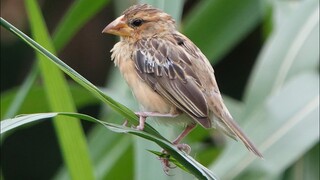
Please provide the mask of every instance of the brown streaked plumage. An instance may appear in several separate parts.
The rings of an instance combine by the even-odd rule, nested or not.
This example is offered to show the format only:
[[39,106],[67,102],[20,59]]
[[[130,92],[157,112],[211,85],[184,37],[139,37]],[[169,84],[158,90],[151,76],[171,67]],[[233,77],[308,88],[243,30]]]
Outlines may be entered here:
[[[112,58],[130,87],[134,95],[141,105],[145,108],[146,112],[137,113],[140,117],[140,123],[137,128],[143,130],[145,118],[150,116],[174,117],[185,113],[189,118],[184,119],[187,125],[186,130],[172,143],[177,144],[194,128],[197,123],[206,128],[210,128],[214,127],[220,129],[228,135],[235,139],[238,138],[243,142],[248,149],[261,158],[263,156],[242,131],[233,119],[223,102],[218,86],[215,79],[213,68],[202,52],[186,37],[176,30],[175,23],[171,16],[158,9],[154,8],[149,5],[144,4],[132,6],[128,9],[119,17],[108,25],[102,32],[120,36],[120,42],[117,43],[112,50]],[[171,120],[175,121],[176,117]]]

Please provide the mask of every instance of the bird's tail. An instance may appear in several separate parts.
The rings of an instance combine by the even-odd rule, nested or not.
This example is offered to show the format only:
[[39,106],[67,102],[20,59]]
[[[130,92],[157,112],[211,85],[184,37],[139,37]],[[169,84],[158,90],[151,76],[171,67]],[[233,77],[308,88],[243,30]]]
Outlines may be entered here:
[[228,111],[226,107],[225,108],[225,113],[222,114],[222,117],[216,117],[214,114],[213,117],[212,121],[214,124],[212,125],[221,130],[226,134],[232,138],[236,140],[239,138],[247,148],[248,150],[252,152],[256,155],[261,158],[263,158],[263,156],[260,152],[247,136],[245,134],[234,120]]

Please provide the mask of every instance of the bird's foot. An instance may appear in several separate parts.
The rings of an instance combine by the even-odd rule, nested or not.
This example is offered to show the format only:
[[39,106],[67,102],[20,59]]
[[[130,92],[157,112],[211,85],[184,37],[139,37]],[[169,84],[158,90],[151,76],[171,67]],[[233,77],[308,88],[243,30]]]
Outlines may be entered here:
[[[163,155],[159,158],[163,167],[163,171],[168,175],[169,175],[169,170],[172,169],[176,168],[177,166],[172,164],[169,160],[170,156],[166,150],[162,150]],[[188,154],[191,152],[191,147],[187,144],[176,144],[175,146],[180,150]]]
[[191,150],[191,147],[187,144],[177,144],[176,147],[180,150],[188,154],[190,154]]
[[[142,115],[142,112],[141,114],[139,113],[135,113],[139,118],[139,125],[137,126],[132,125],[131,127],[141,131],[144,129],[144,126],[147,116]],[[126,127],[128,127],[128,120],[125,120],[122,125]]]
[[128,120],[125,120],[122,125],[122,126],[127,127],[128,127]]
[[169,176],[170,175],[169,173],[170,169],[172,169],[176,168],[176,165],[173,165],[172,162],[171,164],[169,160],[170,156],[166,150],[162,150],[162,154],[163,153],[161,157],[159,157],[159,159],[161,162],[162,168],[163,166],[163,172],[164,170],[165,174]]
[[135,113],[139,118],[139,125],[136,127],[134,127],[138,130],[141,130],[141,132],[144,128],[146,119],[148,118],[146,117],[175,117],[179,115],[177,114],[163,114],[155,112],[135,112]]
[[146,119],[148,116],[142,112],[136,112],[138,113],[134,113],[139,117],[139,125],[135,127],[137,130],[143,131]]

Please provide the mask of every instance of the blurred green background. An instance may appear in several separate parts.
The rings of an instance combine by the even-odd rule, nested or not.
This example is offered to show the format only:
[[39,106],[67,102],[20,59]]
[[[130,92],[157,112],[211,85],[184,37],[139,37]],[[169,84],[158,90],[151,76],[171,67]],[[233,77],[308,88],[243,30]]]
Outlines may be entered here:
[[[213,130],[207,131],[198,126],[185,141],[192,146],[191,155],[222,179],[319,179],[319,0],[245,0],[241,1],[223,0],[172,1],[168,0],[142,0],[138,3],[149,3],[171,14],[176,20],[178,28],[192,40],[199,47],[212,63],[219,86],[228,107],[241,126],[262,152],[266,159],[260,160],[251,155],[241,143],[235,142]],[[80,147],[74,144],[73,148],[84,147],[88,149],[89,155],[82,148],[83,154],[79,161],[83,161],[85,172],[76,166],[77,162],[65,163],[71,154],[61,149],[61,136],[57,135],[61,132],[51,120],[24,126],[1,136],[1,179],[88,179],[84,177],[98,179],[193,179],[193,177],[177,168],[170,173],[175,176],[166,176],[157,158],[145,149],[160,151],[159,147],[150,142],[125,134],[116,134],[102,127],[81,121],[82,128],[76,130],[81,136],[83,128],[86,138],[81,137]],[[54,1],[38,1],[45,22],[53,40],[54,49],[62,60],[110,96],[133,110],[138,110],[138,106],[110,59],[110,50],[117,40],[114,36],[101,34],[102,29],[125,9],[136,2],[123,0],[115,1],[102,0]],[[6,119],[21,114],[56,111],[48,95],[48,91],[43,70],[39,73],[37,60],[33,50],[1,27],[1,119]],[[110,122],[122,123],[124,118],[115,113],[70,79],[66,77],[74,102],[75,110]],[[35,22],[31,2],[18,0],[2,0],[1,5],[1,16],[24,32],[37,40],[36,30],[38,26]],[[171,140],[183,129],[180,127],[168,127],[154,123],[150,120],[150,124]],[[59,92],[50,92],[51,98],[58,99],[62,96]],[[73,111],[72,107],[58,111]]]

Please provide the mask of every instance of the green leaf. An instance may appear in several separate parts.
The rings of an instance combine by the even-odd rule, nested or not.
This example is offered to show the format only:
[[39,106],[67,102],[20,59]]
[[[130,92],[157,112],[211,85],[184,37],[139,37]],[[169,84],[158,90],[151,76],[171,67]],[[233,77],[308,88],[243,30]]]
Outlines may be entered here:
[[[80,121],[69,117],[62,118],[57,116],[54,121],[55,130],[58,137],[60,147],[62,151],[62,155],[67,166],[71,177],[74,179],[94,179],[94,175],[87,147],[84,133]],[[39,65],[43,79],[45,89],[50,108],[52,111],[66,111],[75,112],[76,110],[69,88],[62,72],[51,62],[46,60],[46,57],[37,53],[37,57],[39,60]],[[26,8],[29,16],[31,29],[33,35],[35,39],[52,52],[55,51],[38,5],[35,0],[25,0]],[[68,119],[74,119],[72,121]]]
[[[317,69],[319,65],[319,1],[302,1],[297,4],[299,7],[288,17],[283,20],[281,25],[275,29],[273,33],[261,52],[256,65],[250,78],[245,94],[245,102],[246,106],[244,115],[249,114],[261,103],[263,103],[267,97],[276,93],[281,89],[285,82],[295,76],[296,74],[311,70]],[[285,1],[286,5],[290,6],[289,1]]]
[[184,21],[182,28],[184,32],[201,50],[211,62],[215,63],[219,60],[254,28],[262,17],[262,14],[259,0],[244,0],[240,1],[228,0],[206,0],[200,2],[188,15]]
[[319,119],[319,75],[317,71],[313,73],[307,73],[297,76],[284,85],[282,89],[275,95],[266,100],[263,105],[258,108],[254,114],[249,117],[244,126],[244,130],[255,143],[264,156],[265,160],[258,159],[247,151],[245,148],[238,143],[230,143],[221,156],[210,169],[214,170],[222,179],[231,179],[245,177],[248,179],[256,179],[258,174],[263,179],[268,179],[273,176],[278,175],[297,159],[306,152],[319,141],[319,131],[318,127]]
[[1,121],[1,134],[6,132],[12,129],[20,126],[24,124],[29,123],[47,118],[52,118],[58,116],[65,116],[77,118],[101,124],[110,130],[119,133],[127,133],[135,135],[151,141],[157,144],[164,149],[174,158],[190,172],[198,178],[201,179],[208,179],[212,180],[217,179],[209,170],[200,164],[191,157],[184,152],[179,150],[176,146],[173,145],[168,141],[153,135],[146,132],[137,130],[132,128],[130,128],[120,125],[105,122],[84,114],[76,113],[61,112],[59,113],[43,113],[27,115],[21,116],[16,118],[8,119]]
[[4,119],[6,120],[1,121],[1,134],[3,134],[7,132],[8,131],[28,123],[33,122],[37,120],[48,118],[51,118],[57,115],[57,113],[47,113],[43,114],[35,114],[27,116],[22,115],[14,118],[8,119]]
[[[10,105],[6,106],[2,103],[3,97],[2,93],[1,95],[1,119],[6,119],[10,117],[12,117],[17,114],[23,103],[30,90],[36,79],[39,72],[37,64],[36,66],[35,64],[30,72],[30,73],[24,81],[20,88],[19,89],[15,94],[16,94],[15,97],[10,100]],[[4,110],[5,107],[9,107],[8,108]],[[4,113],[5,111],[5,115]]]

